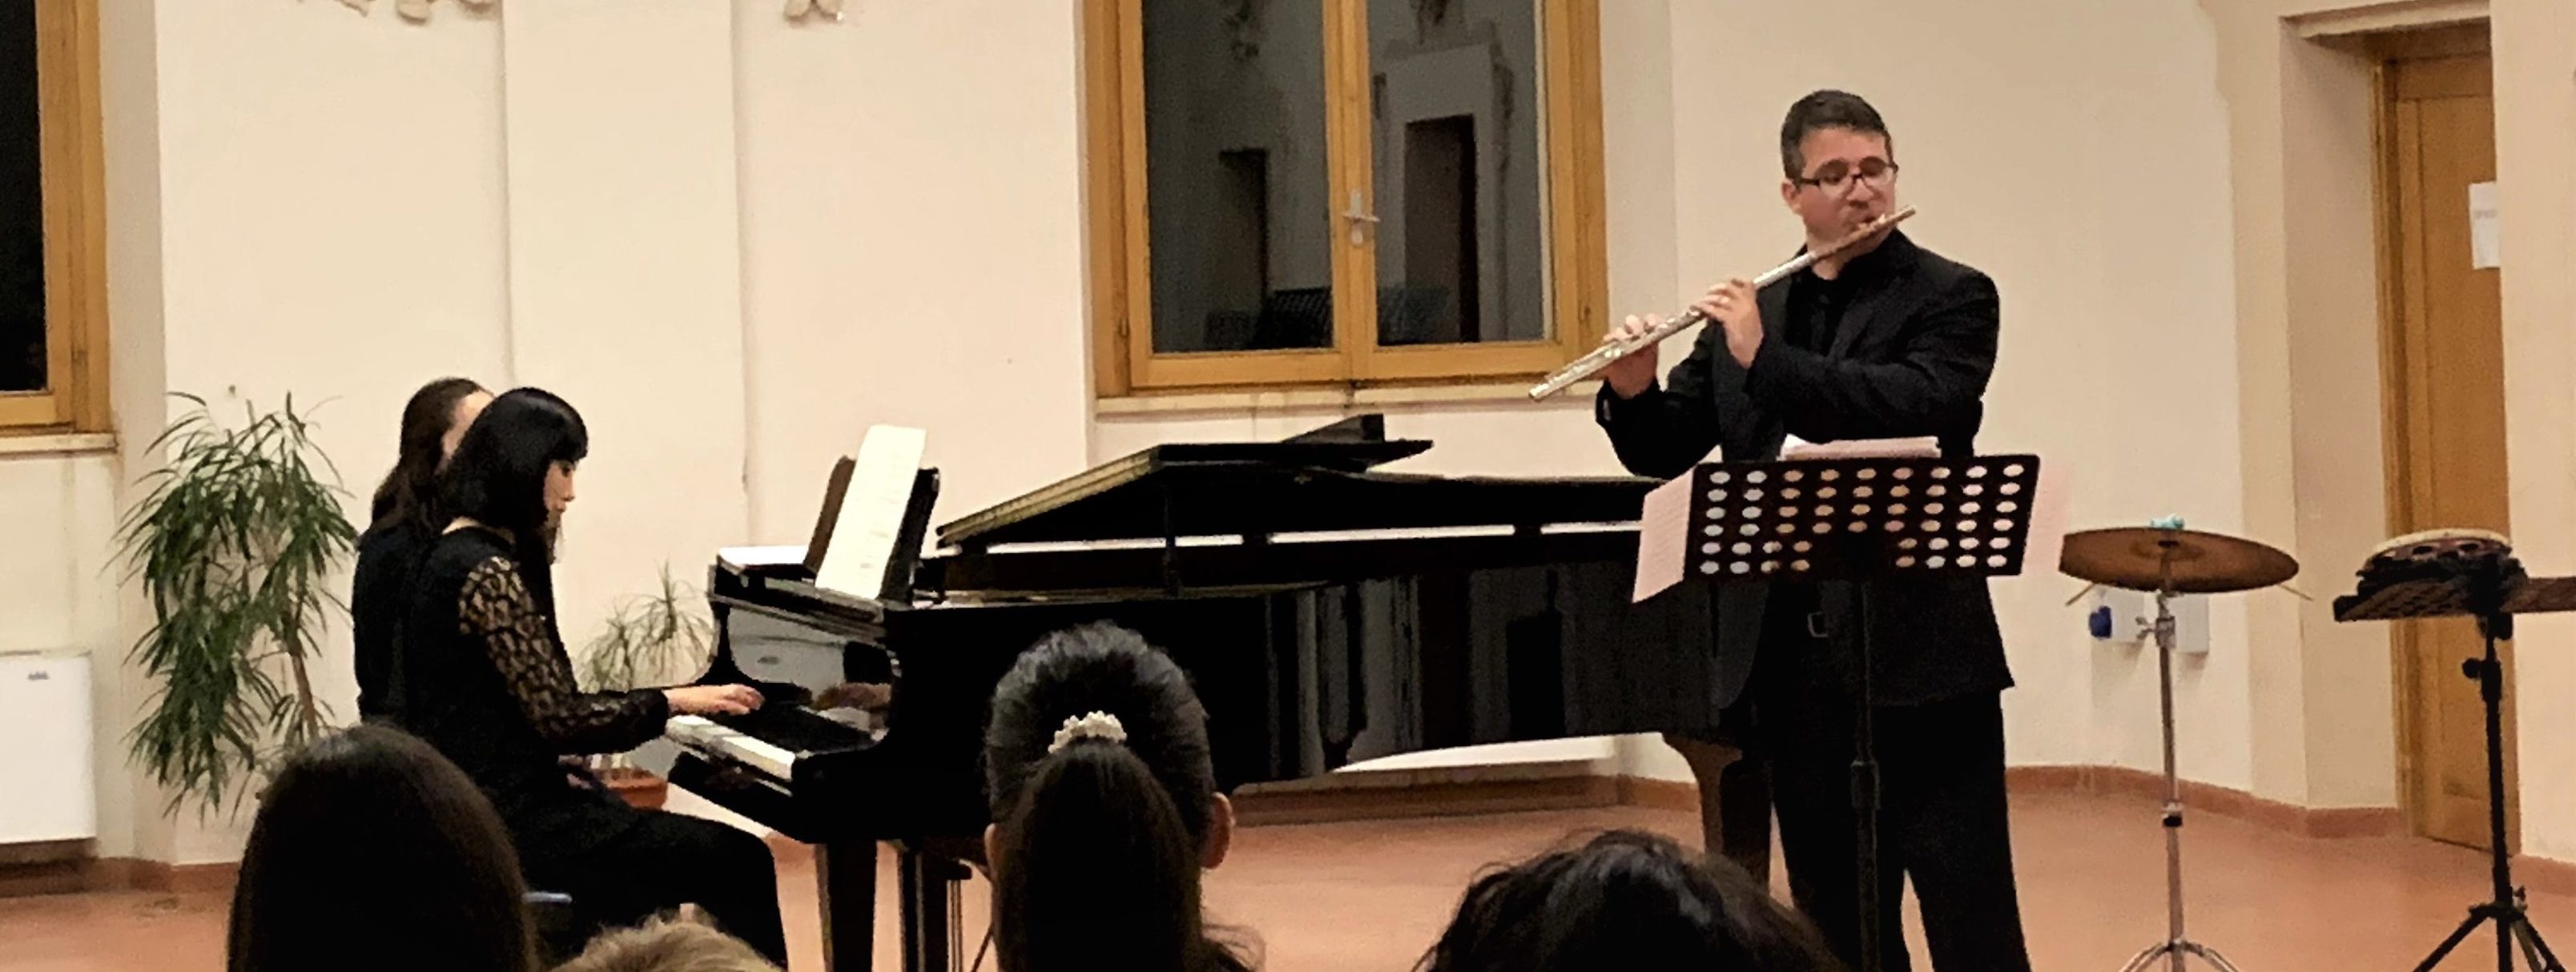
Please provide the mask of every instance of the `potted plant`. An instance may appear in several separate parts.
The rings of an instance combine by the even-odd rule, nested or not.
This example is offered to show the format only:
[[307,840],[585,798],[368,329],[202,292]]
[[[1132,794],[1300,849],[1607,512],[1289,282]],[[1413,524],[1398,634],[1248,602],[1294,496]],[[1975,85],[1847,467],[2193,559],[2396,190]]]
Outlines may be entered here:
[[205,813],[219,809],[280,755],[326,730],[328,711],[315,695],[310,672],[321,626],[339,601],[332,589],[340,563],[354,545],[356,530],[343,512],[337,471],[309,438],[310,426],[289,395],[279,411],[264,412],[245,402],[243,424],[230,428],[216,421],[202,397],[176,394],[195,407],[168,425],[149,449],[164,454],[163,465],[140,479],[149,490],[122,518],[116,543],[151,604],[154,625],[135,644],[131,656],[157,685],[146,713],[128,737],[131,754],[170,795],[169,812],[193,798]]
[[[614,606],[600,633],[583,648],[578,672],[588,691],[623,691],[668,684],[681,674],[701,669],[713,657],[714,633],[711,621],[694,608],[704,602],[685,585],[674,581],[666,564],[662,569],[657,593],[627,597]],[[588,757],[588,767],[632,806],[659,807],[667,795],[667,782],[634,763],[631,753]]]

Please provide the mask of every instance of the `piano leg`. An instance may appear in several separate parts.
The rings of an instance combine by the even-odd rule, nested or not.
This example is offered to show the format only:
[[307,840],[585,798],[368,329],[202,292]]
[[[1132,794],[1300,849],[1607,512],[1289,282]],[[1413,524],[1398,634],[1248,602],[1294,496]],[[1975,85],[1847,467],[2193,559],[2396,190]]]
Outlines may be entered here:
[[818,846],[815,853],[822,927],[824,969],[828,972],[868,972],[872,967],[877,847],[873,841],[851,841]]
[[948,972],[956,968],[959,916],[952,907],[952,899],[969,873],[963,865],[944,856],[908,847],[898,850],[902,964],[904,972]]

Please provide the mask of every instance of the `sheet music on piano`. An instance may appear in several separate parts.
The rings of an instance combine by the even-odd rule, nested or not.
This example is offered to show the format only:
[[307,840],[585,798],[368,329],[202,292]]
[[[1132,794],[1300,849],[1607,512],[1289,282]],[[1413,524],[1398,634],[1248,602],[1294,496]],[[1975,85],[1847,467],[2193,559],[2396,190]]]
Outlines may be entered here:
[[926,447],[926,430],[900,426],[872,425],[862,443],[825,550],[816,569],[815,585],[841,594],[873,599],[886,597],[888,565],[894,561]]
[[745,546],[720,548],[717,555],[719,564],[737,571],[748,571],[788,567],[798,564],[807,553],[807,547],[799,545]]

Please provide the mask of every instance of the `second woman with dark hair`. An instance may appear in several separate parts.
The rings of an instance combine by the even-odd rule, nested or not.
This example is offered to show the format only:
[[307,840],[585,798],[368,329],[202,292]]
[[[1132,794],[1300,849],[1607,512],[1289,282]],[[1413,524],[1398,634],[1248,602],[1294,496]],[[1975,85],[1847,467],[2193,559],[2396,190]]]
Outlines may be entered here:
[[984,838],[994,878],[994,918],[999,966],[1005,972],[1111,969],[1157,972],[1241,972],[1250,964],[1208,936],[1201,911],[1201,871],[1223,861],[1234,829],[1231,805],[1216,789],[1204,711],[1180,668],[1130,630],[1096,625],[1055,633],[1024,653],[997,687],[988,723],[985,756],[993,824]]
[[427,383],[411,396],[401,416],[397,461],[372,498],[370,523],[358,542],[349,604],[352,621],[353,657],[360,716],[371,720],[388,717],[394,706],[392,679],[397,632],[407,608],[412,575],[421,556],[444,524],[432,522],[438,474],[471,423],[493,396],[471,379],[450,376]]
[[779,964],[786,962],[773,859],[760,838],[713,821],[632,808],[560,757],[626,751],[660,735],[668,717],[678,714],[739,714],[761,704],[759,693],[745,686],[703,686],[596,693],[580,691],[556,625],[551,566],[560,517],[574,498],[573,472],[588,450],[586,426],[568,404],[543,390],[517,389],[497,398],[466,432],[442,479],[440,509],[445,525],[420,567],[401,646],[402,722],[457,764],[489,795],[506,823],[532,887],[569,893],[582,916],[607,924],[631,924],[664,909],[695,902],[731,932]]

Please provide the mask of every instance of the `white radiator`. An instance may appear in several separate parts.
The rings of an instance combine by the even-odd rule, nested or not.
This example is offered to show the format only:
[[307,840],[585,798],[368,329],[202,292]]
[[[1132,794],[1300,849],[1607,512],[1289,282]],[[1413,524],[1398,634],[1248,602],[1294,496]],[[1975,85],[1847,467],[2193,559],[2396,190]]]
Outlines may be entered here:
[[0,778],[11,795],[0,803],[0,844],[91,839],[97,835],[90,660],[83,655],[0,654],[0,713],[6,713],[14,737],[0,747]]

